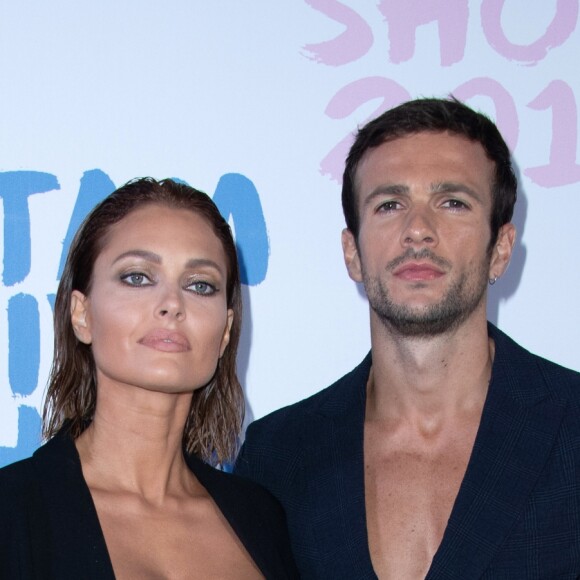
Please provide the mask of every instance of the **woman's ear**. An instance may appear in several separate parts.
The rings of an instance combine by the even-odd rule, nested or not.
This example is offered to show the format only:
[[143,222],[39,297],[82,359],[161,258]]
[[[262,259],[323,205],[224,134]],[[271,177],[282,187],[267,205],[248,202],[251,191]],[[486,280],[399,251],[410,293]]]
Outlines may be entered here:
[[233,309],[228,309],[227,314],[227,320],[222,339],[220,346],[220,352],[219,357],[221,358],[228,344],[229,344],[231,327],[234,319],[234,313]]
[[71,321],[75,335],[79,341],[87,345],[92,343],[92,336],[90,326],[90,319],[88,311],[88,299],[84,294],[77,290],[73,290],[71,297]]

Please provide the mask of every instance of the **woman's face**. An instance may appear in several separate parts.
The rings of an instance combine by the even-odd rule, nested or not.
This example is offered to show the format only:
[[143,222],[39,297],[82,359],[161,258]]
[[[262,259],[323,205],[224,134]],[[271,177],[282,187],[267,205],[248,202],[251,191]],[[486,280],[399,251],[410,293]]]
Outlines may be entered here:
[[227,279],[227,263],[222,244],[204,218],[192,211],[151,204],[138,208],[110,228],[105,246],[94,264],[90,294],[86,296],[77,291],[73,291],[71,308],[73,327],[79,340],[91,345],[96,367],[98,388],[105,384],[130,385],[150,390],[175,393],[192,391],[208,383],[214,374],[219,359],[228,343],[233,314],[227,307],[226,287]]

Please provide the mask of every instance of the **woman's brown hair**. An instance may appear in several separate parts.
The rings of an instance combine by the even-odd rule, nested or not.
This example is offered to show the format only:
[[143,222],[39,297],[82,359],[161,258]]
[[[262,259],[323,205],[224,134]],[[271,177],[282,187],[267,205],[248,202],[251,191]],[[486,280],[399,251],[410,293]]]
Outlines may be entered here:
[[94,263],[105,246],[109,229],[133,211],[148,204],[158,204],[173,208],[189,210],[205,218],[222,244],[227,259],[227,306],[234,313],[229,342],[219,362],[214,376],[208,384],[194,392],[189,415],[184,429],[183,442],[185,451],[196,455],[212,464],[223,463],[233,457],[244,414],[244,398],[236,372],[236,355],[240,335],[242,307],[239,271],[236,249],[230,228],[209,196],[187,185],[168,179],[157,181],[151,178],[141,178],[129,182],[112,193],[93,209],[80,226],[72,242],[57,292],[54,316],[54,355],[43,412],[43,436],[49,440],[66,424],[71,436],[76,439],[93,420],[96,401],[96,370],[91,347],[80,342],[74,334],[71,319],[71,293],[76,289],[88,297],[90,293]]

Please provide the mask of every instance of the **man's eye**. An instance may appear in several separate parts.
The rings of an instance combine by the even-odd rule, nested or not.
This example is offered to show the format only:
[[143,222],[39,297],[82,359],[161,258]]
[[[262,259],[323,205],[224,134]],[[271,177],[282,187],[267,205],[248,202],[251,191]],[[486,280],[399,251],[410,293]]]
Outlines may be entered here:
[[452,200],[447,200],[443,205],[443,207],[446,207],[452,209],[466,209],[468,206],[463,202],[459,200],[455,199],[450,199]]
[[378,211],[382,211],[385,212],[391,211],[399,209],[400,205],[400,203],[396,201],[386,201],[379,206]]
[[142,286],[151,285],[152,283],[148,276],[143,273],[137,272],[132,272],[121,276],[121,281],[129,286],[133,286],[137,287]]
[[207,296],[215,294],[217,292],[217,288],[213,285],[207,282],[201,281],[197,281],[188,285],[187,289],[194,292],[198,294]]

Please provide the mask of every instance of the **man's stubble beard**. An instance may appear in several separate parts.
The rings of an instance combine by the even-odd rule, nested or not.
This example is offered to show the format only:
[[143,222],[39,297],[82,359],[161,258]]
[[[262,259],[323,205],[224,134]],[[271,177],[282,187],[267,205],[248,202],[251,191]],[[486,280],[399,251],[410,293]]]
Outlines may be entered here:
[[[491,255],[487,259],[462,274],[447,291],[444,297],[437,303],[425,307],[415,308],[393,302],[386,285],[380,278],[371,278],[363,268],[362,272],[363,282],[370,306],[384,325],[391,331],[403,337],[428,338],[450,332],[459,327],[478,307],[485,298]],[[448,265],[448,262],[435,256],[427,249],[419,252],[409,251],[387,265],[386,272],[392,271],[400,264],[411,259],[420,259],[429,258],[435,265]]]

